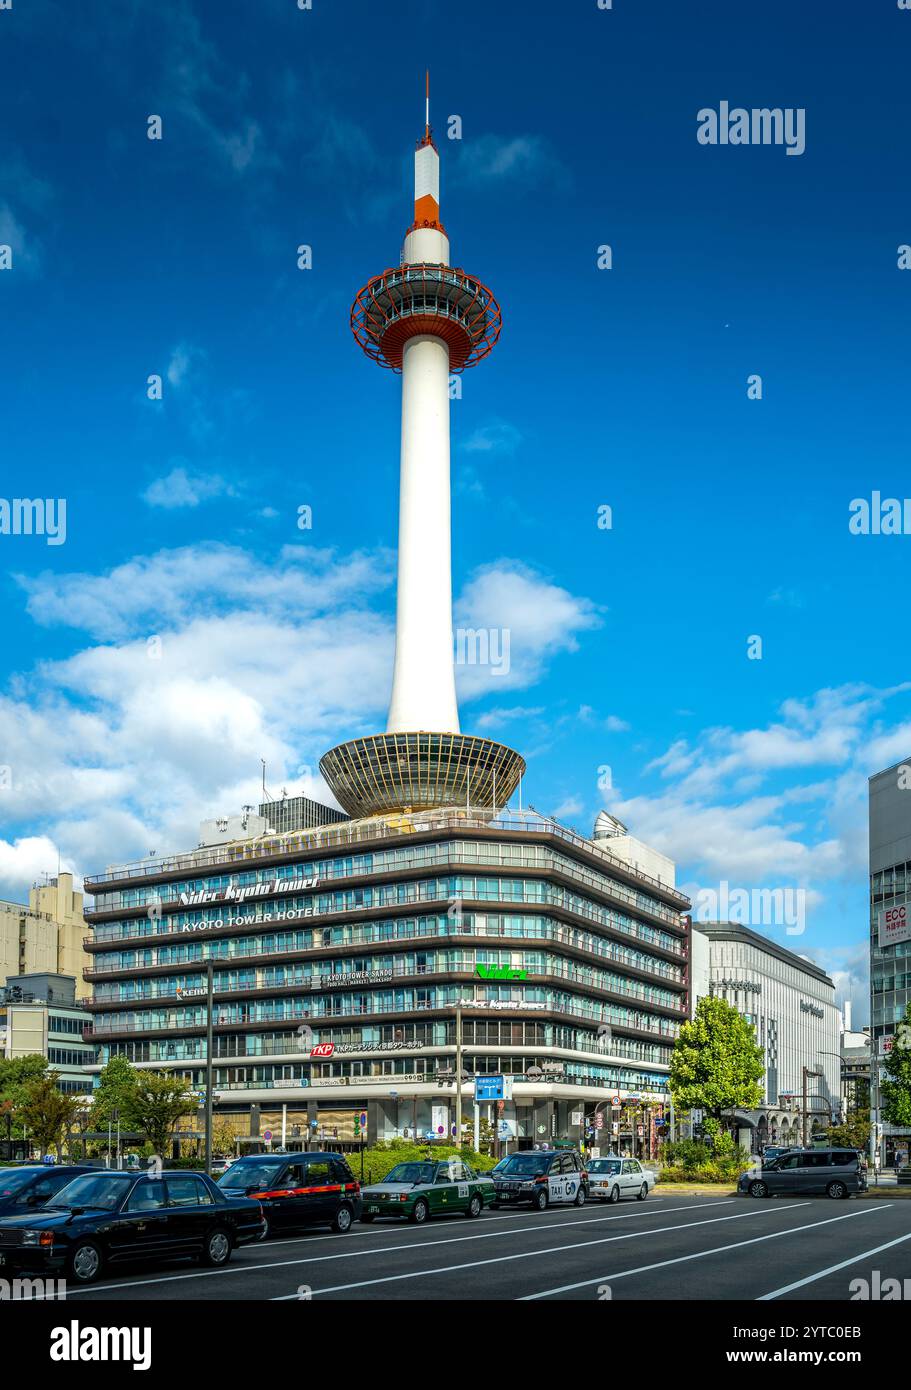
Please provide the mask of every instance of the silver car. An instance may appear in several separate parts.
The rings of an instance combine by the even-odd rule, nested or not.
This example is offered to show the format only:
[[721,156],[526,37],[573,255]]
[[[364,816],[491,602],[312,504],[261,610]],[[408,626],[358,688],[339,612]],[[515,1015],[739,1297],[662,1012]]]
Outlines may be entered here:
[[657,1180],[654,1172],[642,1166],[638,1160],[627,1158],[597,1158],[588,1163],[590,1198],[615,1203],[624,1198],[635,1198],[644,1202]]

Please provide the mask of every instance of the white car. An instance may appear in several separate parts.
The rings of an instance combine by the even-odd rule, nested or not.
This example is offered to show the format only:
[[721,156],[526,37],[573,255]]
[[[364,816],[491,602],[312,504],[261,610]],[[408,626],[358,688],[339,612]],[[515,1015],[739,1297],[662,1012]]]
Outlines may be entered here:
[[629,1196],[645,1201],[657,1180],[654,1172],[643,1167],[638,1160],[626,1158],[607,1158],[592,1159],[588,1164],[590,1198],[614,1203]]

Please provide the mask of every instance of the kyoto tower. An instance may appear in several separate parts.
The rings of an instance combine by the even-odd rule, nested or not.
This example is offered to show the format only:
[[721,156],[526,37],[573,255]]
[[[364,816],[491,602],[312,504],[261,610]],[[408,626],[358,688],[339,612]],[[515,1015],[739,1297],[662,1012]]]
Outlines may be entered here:
[[324,755],[319,768],[340,803],[351,816],[360,817],[396,810],[454,806],[495,809],[506,804],[526,766],[519,755],[501,743],[460,734],[453,659],[451,563],[449,379],[489,355],[499,336],[502,315],[495,297],[478,279],[450,266],[450,240],[440,219],[439,154],[430,127],[428,75],[424,131],[414,154],[414,219],[405,236],[399,266],[373,277],[356,295],[351,311],[351,328],[360,347],[375,362],[402,376],[401,458],[395,661],[387,733],[347,741]]

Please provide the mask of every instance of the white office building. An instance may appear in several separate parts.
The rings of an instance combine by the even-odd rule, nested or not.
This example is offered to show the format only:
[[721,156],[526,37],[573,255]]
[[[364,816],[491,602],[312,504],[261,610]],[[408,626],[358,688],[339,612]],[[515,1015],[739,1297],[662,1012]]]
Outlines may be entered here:
[[694,923],[692,937],[692,1009],[701,997],[716,996],[726,999],[753,1025],[764,1056],[763,1105],[755,1110],[737,1112],[741,1144],[756,1151],[766,1144],[800,1144],[839,1120],[841,1112],[840,1054],[841,1016],[836,1006],[833,980],[814,963],[743,926],[730,923]]

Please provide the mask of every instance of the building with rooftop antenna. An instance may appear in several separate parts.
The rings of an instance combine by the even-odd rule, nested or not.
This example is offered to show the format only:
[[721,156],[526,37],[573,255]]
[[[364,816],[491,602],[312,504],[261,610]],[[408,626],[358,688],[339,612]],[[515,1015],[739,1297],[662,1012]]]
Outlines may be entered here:
[[402,403],[396,637],[392,690],[386,733],[348,741],[324,755],[319,768],[342,806],[353,816],[448,805],[506,806],[526,766],[518,753],[489,739],[461,735],[455,684],[452,617],[450,471],[450,374],[464,371],[488,356],[500,335],[501,313],[494,295],[478,278],[450,265],[450,241],[440,216],[440,158],[430,126],[428,73],[424,131],[414,151],[414,218],[405,235],[399,265],[371,278],[355,296],[350,323],[357,342],[371,360],[401,376]]
[[[120,1054],[138,1066],[175,1071],[194,1089],[206,1084],[206,965],[214,961],[214,1081],[219,1114],[237,1128],[239,1144],[355,1147],[360,1137],[448,1139],[460,1117],[494,1127],[502,1146],[591,1142],[652,1153],[666,1095],[670,1048],[688,1013],[688,899],[675,888],[673,864],[657,855],[653,874],[618,822],[600,822],[606,839],[587,839],[546,816],[508,806],[526,766],[517,751],[461,731],[454,683],[450,570],[449,377],[488,356],[500,331],[500,308],[482,281],[450,264],[450,243],[440,214],[439,157],[427,116],[414,158],[415,199],[399,265],[372,278],[355,298],[350,320],[356,340],[373,361],[401,377],[402,425],[396,650],[387,731],[340,744],[323,757],[320,768],[349,819],[212,838],[190,852],[112,869],[85,882],[95,901],[90,916],[97,1066]],[[504,1098],[475,1101],[473,1077],[494,1078],[481,1094]],[[459,1106],[458,1057],[466,1074]],[[258,826],[275,812],[264,801]]]

